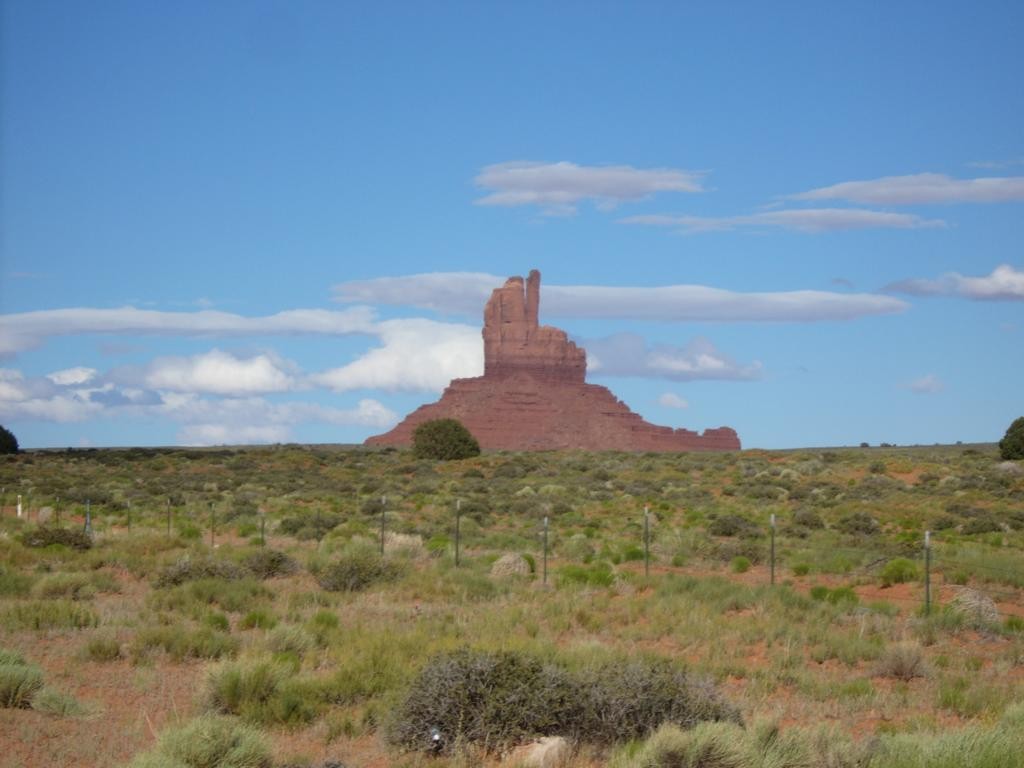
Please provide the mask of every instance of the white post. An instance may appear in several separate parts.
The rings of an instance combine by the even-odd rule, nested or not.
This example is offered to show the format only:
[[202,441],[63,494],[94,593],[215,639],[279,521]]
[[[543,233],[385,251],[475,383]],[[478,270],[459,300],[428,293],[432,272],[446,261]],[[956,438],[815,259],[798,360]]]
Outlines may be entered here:
[[20,518],[23,516],[22,507],[22,496],[19,494],[17,497],[17,517]]

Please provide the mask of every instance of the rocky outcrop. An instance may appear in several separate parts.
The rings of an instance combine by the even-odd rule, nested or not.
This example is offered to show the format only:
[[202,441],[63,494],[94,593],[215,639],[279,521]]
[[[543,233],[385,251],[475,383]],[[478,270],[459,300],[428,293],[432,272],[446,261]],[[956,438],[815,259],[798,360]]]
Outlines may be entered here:
[[480,377],[453,380],[437,403],[421,406],[390,431],[365,441],[373,445],[410,445],[414,428],[423,421],[452,417],[462,422],[485,449],[526,450],[572,449],[644,451],[712,451],[739,450],[740,443],[735,431],[727,427],[697,432],[653,425],[634,413],[605,387],[585,383],[586,353],[568,338],[563,330],[539,324],[540,275],[535,269],[527,278],[511,277],[502,287],[495,289],[484,310],[485,373]]

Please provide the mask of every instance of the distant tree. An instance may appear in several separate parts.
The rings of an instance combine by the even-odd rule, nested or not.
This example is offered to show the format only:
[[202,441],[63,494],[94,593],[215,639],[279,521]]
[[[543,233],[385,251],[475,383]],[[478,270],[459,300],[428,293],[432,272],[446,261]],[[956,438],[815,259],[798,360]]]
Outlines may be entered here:
[[1024,459],[1024,416],[1016,419],[1009,427],[999,444],[1001,457],[1006,460],[1015,460]]
[[469,458],[480,454],[480,447],[478,442],[464,425],[457,420],[448,418],[424,422],[417,426],[413,433],[413,453],[418,458],[448,460]]
[[19,449],[18,442],[14,434],[0,424],[0,454],[12,454],[17,453]]

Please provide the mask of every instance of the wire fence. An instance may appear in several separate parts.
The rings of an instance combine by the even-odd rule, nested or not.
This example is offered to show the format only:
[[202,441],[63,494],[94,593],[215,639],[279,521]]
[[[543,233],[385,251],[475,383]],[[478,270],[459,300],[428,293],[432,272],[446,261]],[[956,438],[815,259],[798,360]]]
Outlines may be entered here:
[[[1024,553],[1019,553],[1020,567],[994,562],[993,552],[940,540],[934,532],[926,532],[920,541],[882,542],[872,547],[852,547],[830,546],[823,552],[820,546],[800,546],[798,541],[778,536],[774,513],[763,532],[768,540],[764,545],[769,585],[790,577],[781,570],[788,566],[791,574],[805,576],[846,576],[856,580],[872,574],[882,580],[886,566],[896,559],[910,560],[917,570],[911,579],[899,578],[895,583],[912,583],[920,588],[917,597],[887,592],[880,600],[918,609],[924,614],[935,610],[943,599],[973,583],[982,582],[982,593],[996,603],[994,607],[1001,619],[1015,617],[1024,621]],[[117,525],[104,524],[103,535],[116,535],[121,530],[131,530],[133,521],[145,517],[150,528],[155,518],[161,518],[168,537],[181,522],[208,531],[210,546],[216,546],[218,531],[216,504],[176,506],[168,499],[164,510],[133,511],[130,505],[118,511]],[[0,516],[22,518],[26,523],[47,524],[75,523],[91,534],[97,532],[90,502],[60,505],[60,500],[34,507],[31,498],[22,495],[0,494]],[[542,560],[541,578],[547,584],[549,559],[556,530],[549,516],[544,515],[537,531],[537,544]],[[651,512],[645,507],[638,526],[641,540],[633,543],[642,547],[644,572],[649,576],[652,556]],[[455,565],[459,567],[462,556],[462,500],[457,498],[453,503],[452,531]],[[384,557],[389,518],[397,517],[399,509],[389,510],[387,496],[381,496],[377,516],[380,553]],[[258,526],[260,545],[266,543],[266,516],[260,512]],[[1003,553],[1002,562],[1013,558]]]

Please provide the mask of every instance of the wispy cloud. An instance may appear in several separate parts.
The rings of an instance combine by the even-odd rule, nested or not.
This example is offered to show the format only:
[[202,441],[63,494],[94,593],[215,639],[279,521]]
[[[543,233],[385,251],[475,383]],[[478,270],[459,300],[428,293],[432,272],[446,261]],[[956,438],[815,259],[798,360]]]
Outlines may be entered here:
[[[698,285],[672,285],[653,287],[593,286],[565,286],[545,284],[542,290],[541,314],[546,317],[701,322],[803,322],[843,320],[902,312],[909,305],[890,296],[871,294],[815,291],[739,292]],[[431,273],[345,283],[334,287],[337,300],[425,308],[479,318],[492,289],[505,283],[501,276],[479,273]]]
[[967,163],[968,167],[991,170],[1011,168],[1024,165],[1024,157],[1018,157],[1000,161],[975,161]]
[[885,290],[919,296],[931,296],[942,295],[957,296],[978,301],[1024,301],[1024,271],[1019,270],[1008,264],[1004,264],[995,268],[990,275],[977,277],[965,276],[955,272],[948,273],[936,279],[916,278],[901,281],[888,285]]
[[673,392],[666,392],[659,396],[658,401],[659,404],[665,407],[676,409],[685,409],[689,407],[688,401]]
[[713,380],[751,380],[760,378],[762,367],[758,361],[747,365],[739,364],[721,352],[707,339],[697,337],[684,346],[660,345],[651,346],[640,336],[630,333],[622,333],[599,339],[582,340],[582,344],[587,350],[587,373],[600,376],[659,378],[678,381]]
[[932,394],[941,391],[944,387],[942,382],[935,374],[928,374],[916,379],[909,383],[908,387],[914,394]]
[[621,223],[628,224],[667,227],[683,233],[718,232],[746,228],[776,228],[807,233],[871,229],[913,229],[945,227],[945,222],[937,219],[927,219],[914,215],[870,210],[837,208],[821,208],[766,211],[754,214],[723,217],[703,217],[684,215],[638,215],[619,219]]
[[660,192],[700,192],[703,173],[667,168],[639,169],[627,165],[609,166],[582,166],[568,162],[547,163],[531,161],[519,161],[487,165],[474,180],[475,185],[491,192],[475,201],[477,205],[508,206],[539,205],[547,214],[570,215],[576,212],[578,203],[591,199],[599,208],[607,210],[623,202],[639,200]]
[[936,204],[945,203],[992,203],[1024,200],[1024,177],[996,177],[965,179],[955,179],[943,174],[931,173],[910,175],[884,177],[872,180],[849,181],[788,196],[789,199],[811,201],[841,199],[860,204],[885,205]]
[[295,335],[300,334],[340,335],[373,333],[374,311],[364,307],[354,307],[341,311],[310,309],[290,310],[267,316],[248,317],[219,311],[167,312],[124,307],[116,309],[72,308],[19,313],[0,316],[0,356],[9,355],[37,346],[49,336],[101,334],[179,336]]

